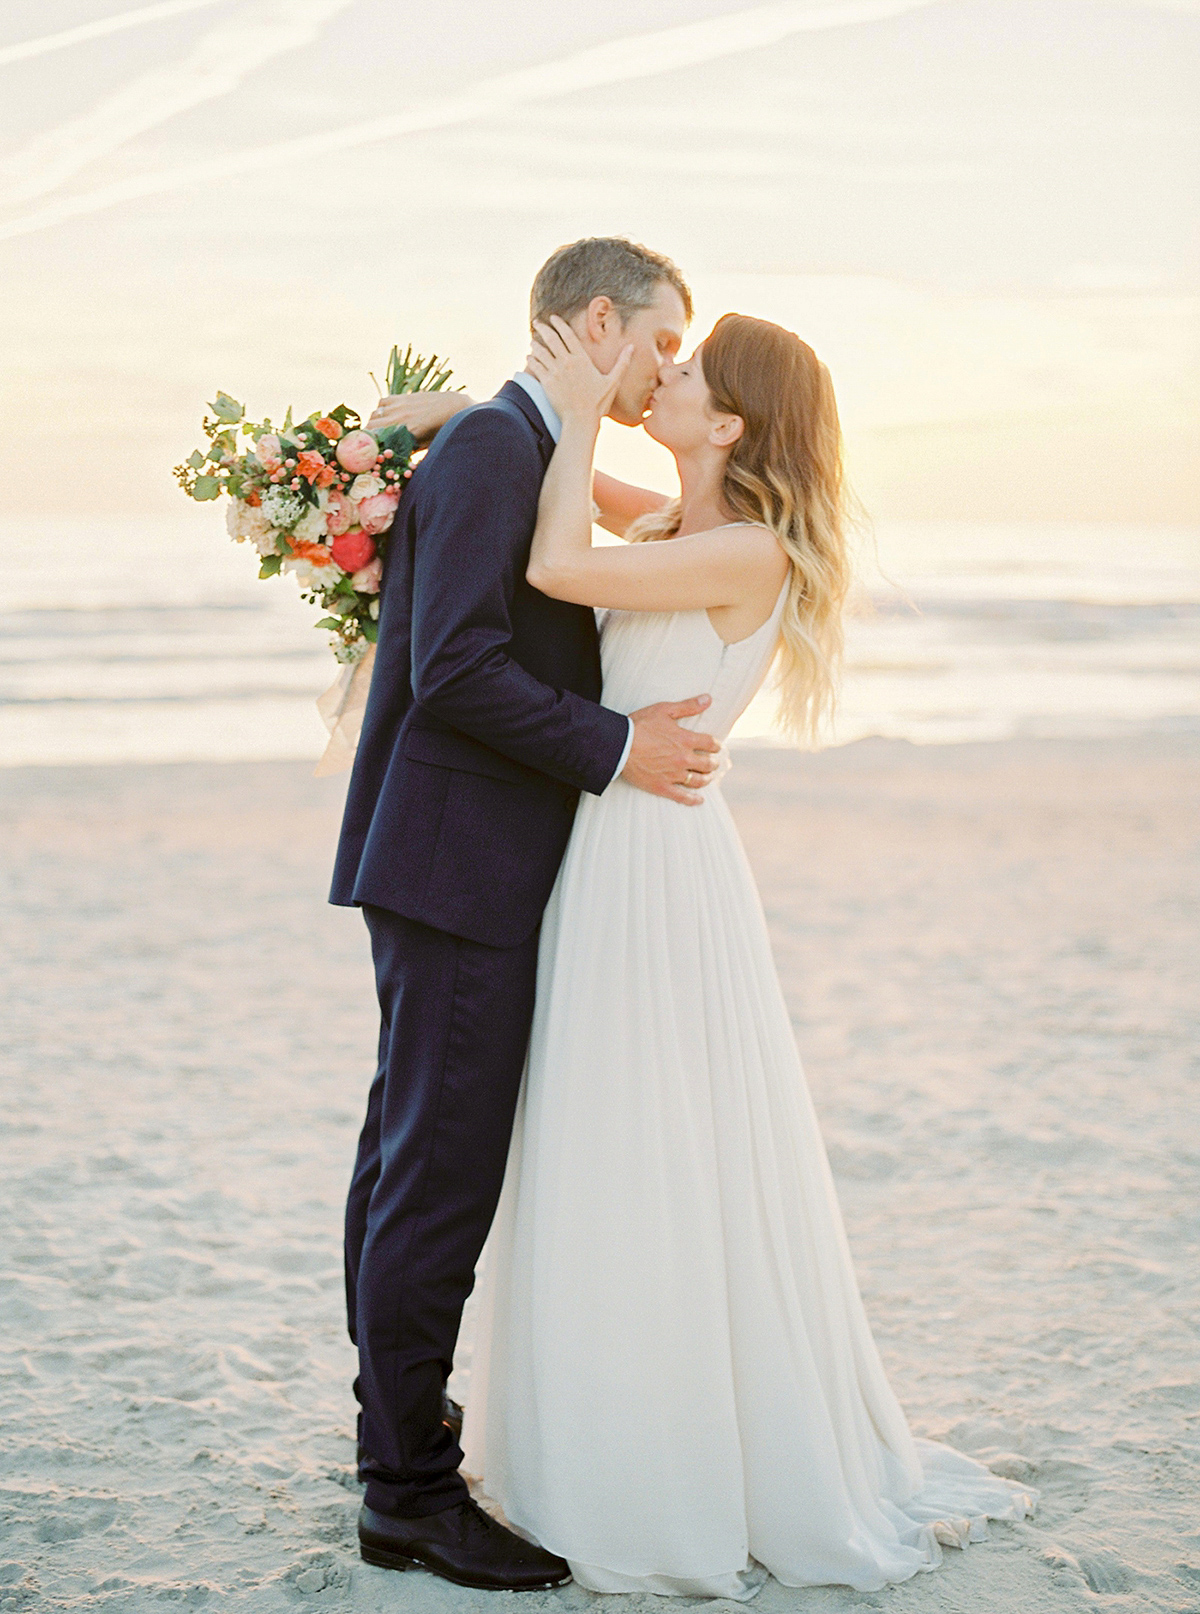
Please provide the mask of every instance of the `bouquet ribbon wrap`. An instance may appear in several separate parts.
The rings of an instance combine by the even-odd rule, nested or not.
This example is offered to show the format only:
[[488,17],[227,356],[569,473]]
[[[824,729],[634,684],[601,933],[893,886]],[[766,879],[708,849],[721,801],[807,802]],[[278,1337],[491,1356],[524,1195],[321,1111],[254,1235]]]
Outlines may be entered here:
[[354,761],[368,697],[376,645],[370,644],[365,654],[356,663],[344,667],[335,683],[318,698],[316,705],[330,735],[326,748],[314,771],[316,778],[331,775],[350,769]]

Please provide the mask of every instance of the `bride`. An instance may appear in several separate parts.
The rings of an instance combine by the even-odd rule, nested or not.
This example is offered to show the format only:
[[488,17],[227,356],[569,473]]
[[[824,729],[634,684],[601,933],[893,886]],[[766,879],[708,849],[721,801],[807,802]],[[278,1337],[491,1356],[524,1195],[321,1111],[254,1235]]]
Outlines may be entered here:
[[[940,1541],[964,1544],[986,1517],[1022,1518],[1032,1496],[951,1449],[914,1439],[886,1378],[857,1289],[832,1181],[776,973],[758,892],[718,783],[688,809],[617,782],[584,800],[542,925],[536,1010],[522,1101],[483,1277],[464,1436],[465,1464],[514,1525],[568,1560],[576,1580],[592,1590],[749,1599],[769,1573],[788,1586],[835,1583],[871,1591],[937,1564]],[[665,367],[644,428],[676,456],[682,493],[675,501],[592,473],[597,431],[628,359],[600,375],[565,322],[540,327],[529,365],[563,422],[543,488],[527,578],[546,595],[602,609],[603,703],[625,712],[699,688],[713,697],[703,725],[722,741],[776,662],[783,718],[795,736],[811,739],[832,703],[848,577],[838,417],[829,373],[801,339],[772,323],[727,314],[687,362]],[[605,525],[628,544],[591,546],[593,492]]]

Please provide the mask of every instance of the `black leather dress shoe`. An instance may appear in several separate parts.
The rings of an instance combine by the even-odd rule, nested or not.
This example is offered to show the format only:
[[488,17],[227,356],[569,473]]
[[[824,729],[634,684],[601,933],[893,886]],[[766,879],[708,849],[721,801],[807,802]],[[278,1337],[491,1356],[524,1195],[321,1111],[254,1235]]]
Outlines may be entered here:
[[399,1570],[422,1567],[460,1586],[492,1590],[536,1590],[560,1586],[572,1578],[566,1561],[516,1535],[488,1515],[475,1501],[470,1499],[447,1510],[422,1518],[405,1518],[381,1514],[363,1504],[359,1515],[358,1530],[362,1560],[372,1565]]
[[464,1411],[462,1406],[455,1401],[448,1395],[444,1393],[442,1407],[442,1421],[451,1431],[456,1441],[461,1441]]

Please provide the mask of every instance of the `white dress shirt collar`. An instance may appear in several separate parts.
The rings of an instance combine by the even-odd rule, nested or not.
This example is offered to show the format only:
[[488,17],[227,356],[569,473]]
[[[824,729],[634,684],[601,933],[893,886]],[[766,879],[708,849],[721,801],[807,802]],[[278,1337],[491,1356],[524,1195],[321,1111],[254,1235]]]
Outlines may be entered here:
[[527,371],[520,371],[512,379],[525,390],[535,404],[553,440],[557,444],[561,438],[562,428],[561,419],[551,404],[543,386],[537,378]]

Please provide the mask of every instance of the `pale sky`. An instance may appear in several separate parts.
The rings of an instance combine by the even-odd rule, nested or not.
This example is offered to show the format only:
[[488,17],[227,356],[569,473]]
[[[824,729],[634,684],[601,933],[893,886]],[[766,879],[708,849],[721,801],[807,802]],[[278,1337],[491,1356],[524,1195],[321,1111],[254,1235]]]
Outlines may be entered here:
[[[4,405],[0,469],[32,489],[43,513],[170,513],[180,500],[169,467],[193,447],[205,399],[223,387],[259,414],[373,402],[371,381],[393,339],[446,354],[473,393],[491,392],[523,360],[527,284],[550,249],[583,233],[628,233],[674,255],[697,289],[696,337],[729,307],[779,320],[809,339],[834,370],[857,487],[879,518],[1054,519],[1184,523],[1200,521],[1200,0],[813,0],[734,8],[709,0],[615,0],[591,10],[538,0],[447,0],[419,9],[384,0],[6,0],[0,20],[0,334]],[[614,427],[606,440],[610,466],[661,480],[668,474],[653,444]]]

